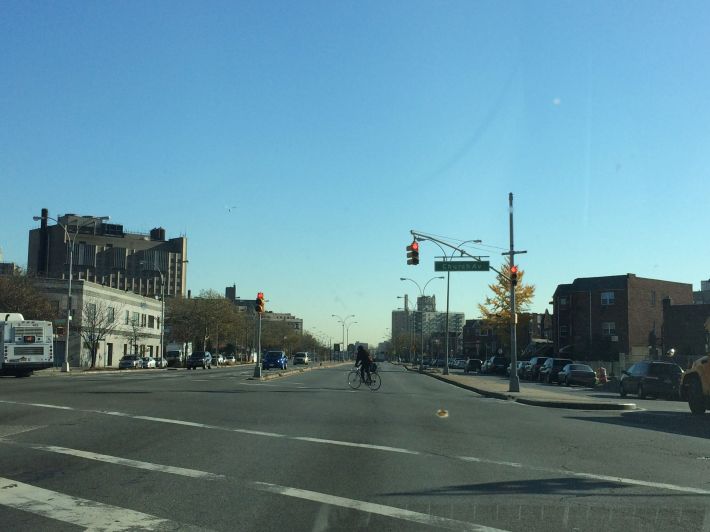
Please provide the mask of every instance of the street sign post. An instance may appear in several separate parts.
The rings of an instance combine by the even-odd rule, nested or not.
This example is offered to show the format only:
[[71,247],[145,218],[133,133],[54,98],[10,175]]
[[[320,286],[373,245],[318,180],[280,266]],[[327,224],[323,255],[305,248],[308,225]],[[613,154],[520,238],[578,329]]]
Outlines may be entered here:
[[435,261],[435,272],[450,271],[489,271],[490,267],[489,261]]

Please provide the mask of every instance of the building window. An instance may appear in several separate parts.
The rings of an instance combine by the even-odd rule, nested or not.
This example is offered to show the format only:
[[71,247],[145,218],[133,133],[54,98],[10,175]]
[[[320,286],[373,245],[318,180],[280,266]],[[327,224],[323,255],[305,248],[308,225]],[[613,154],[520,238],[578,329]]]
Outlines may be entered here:
[[113,307],[108,307],[107,310],[107,317],[108,323],[113,323],[115,319],[115,311]]
[[148,327],[152,329],[155,328],[155,317],[151,315],[149,315],[148,318]]
[[567,296],[561,296],[559,299],[559,305],[562,306],[567,306],[569,302]]
[[129,325],[130,323],[130,313],[129,311],[125,311],[125,325]]
[[602,325],[602,335],[605,337],[616,336],[615,322],[603,322]]
[[139,321],[140,317],[138,312],[133,312],[132,315],[131,324],[137,326],[138,326],[140,322]]
[[569,329],[567,325],[561,325],[559,331],[560,337],[567,337],[569,333]]
[[141,317],[141,325],[142,327],[146,327],[147,323],[147,316],[144,314],[142,314]]
[[601,304],[604,305],[614,305],[615,299],[615,293],[612,291],[601,292]]

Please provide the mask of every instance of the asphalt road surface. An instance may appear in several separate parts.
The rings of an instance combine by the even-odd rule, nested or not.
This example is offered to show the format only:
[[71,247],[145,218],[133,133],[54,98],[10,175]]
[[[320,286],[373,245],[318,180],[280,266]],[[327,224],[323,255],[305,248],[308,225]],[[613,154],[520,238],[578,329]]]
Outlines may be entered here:
[[349,366],[320,369],[260,383],[248,379],[252,369],[243,367],[188,371],[127,372],[119,374],[0,379],[0,526],[1,530],[292,530],[301,531],[352,530],[640,530],[710,530],[710,415],[695,417],[685,411],[593,412],[540,408],[486,398],[399,367],[383,364],[381,390],[349,390],[345,379]]

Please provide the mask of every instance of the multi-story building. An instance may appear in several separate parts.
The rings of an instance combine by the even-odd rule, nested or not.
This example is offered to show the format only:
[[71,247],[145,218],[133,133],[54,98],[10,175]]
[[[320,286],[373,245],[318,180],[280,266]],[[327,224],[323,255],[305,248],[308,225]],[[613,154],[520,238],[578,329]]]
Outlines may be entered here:
[[673,359],[683,367],[687,367],[696,359],[710,352],[710,304],[677,304],[669,298],[664,298],[663,306],[662,356]]
[[[144,356],[160,356],[161,326],[161,302],[156,299],[82,280],[74,280],[71,289],[71,315],[68,360],[71,366],[86,367],[90,365],[91,355],[80,334],[82,327],[89,326],[84,323],[87,307],[93,305],[100,315],[103,325],[99,324],[94,330],[109,330],[107,324],[116,324],[100,343],[96,363],[97,367],[117,367],[122,355],[135,353]],[[58,315],[66,316],[68,292],[68,280],[36,278],[35,283],[39,291],[56,306]],[[66,319],[55,321],[57,336],[54,352],[57,364],[64,363],[66,350],[64,333],[62,331],[66,323]]]
[[655,355],[662,348],[663,300],[668,297],[679,304],[693,304],[692,285],[682,283],[636,277],[635,273],[614,276],[583,278],[576,279],[570,284],[558,285],[553,297],[553,324],[552,339],[556,350],[582,360],[617,360],[623,365]]
[[710,304],[710,280],[703,280],[699,291],[693,291],[693,299],[695,304]]
[[[69,275],[69,261],[72,256],[72,275],[74,279],[84,279],[103,285],[148,296],[161,296],[161,273],[163,278],[165,297],[184,296],[186,284],[187,243],[186,237],[166,239],[166,231],[162,228],[154,228],[148,234],[125,231],[123,225],[106,223],[103,218],[66,214],[58,218],[59,224],[49,225],[46,209],[42,209],[41,227],[29,231],[28,274],[48,278],[67,279]],[[67,234],[74,243],[72,254]]]
[[[470,357],[484,359],[496,355],[500,350],[503,355],[510,356],[510,327],[508,323],[499,324],[483,319],[466,320],[463,330],[463,355]],[[547,311],[543,313],[518,313],[516,332],[518,356],[529,356],[525,349],[535,340],[546,339],[550,337],[552,328],[552,317]]]
[[[292,329],[300,333],[303,333],[303,320],[289,313],[280,313],[271,311],[267,311],[262,314],[262,320],[276,322],[281,322],[287,324]],[[255,298],[251,299],[241,299],[237,297],[236,285],[225,287],[225,298],[231,302],[242,312],[255,314]]]
[[[441,341],[440,335],[446,335],[446,312],[436,312],[435,296],[424,296],[417,299],[417,310],[409,310],[407,298],[405,300],[405,309],[392,311],[392,335],[394,346],[398,353],[405,352],[420,352],[423,338],[425,352],[433,352],[434,344],[432,335],[437,335],[437,340]],[[465,318],[462,312],[449,312],[448,318],[449,322],[450,348],[455,353],[459,353],[461,349],[461,342],[459,338],[462,334]]]

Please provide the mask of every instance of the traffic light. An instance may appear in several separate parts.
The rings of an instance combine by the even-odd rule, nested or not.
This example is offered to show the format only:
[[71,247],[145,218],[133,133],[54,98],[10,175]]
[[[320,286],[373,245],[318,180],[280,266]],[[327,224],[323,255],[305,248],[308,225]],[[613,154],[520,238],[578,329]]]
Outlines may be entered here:
[[518,281],[518,267],[514,265],[510,267],[510,278],[512,286],[516,286]]
[[260,314],[264,313],[265,311],[265,303],[264,294],[261,292],[259,292],[255,301],[255,311]]
[[419,244],[415,239],[410,245],[406,247],[407,253],[407,265],[419,265]]

